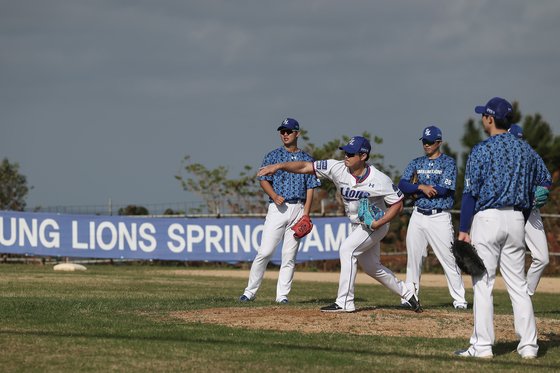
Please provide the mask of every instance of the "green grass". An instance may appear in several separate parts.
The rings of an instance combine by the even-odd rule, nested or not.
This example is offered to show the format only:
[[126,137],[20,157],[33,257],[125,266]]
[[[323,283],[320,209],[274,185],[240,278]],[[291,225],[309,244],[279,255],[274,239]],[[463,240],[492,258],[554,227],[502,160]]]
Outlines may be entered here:
[[[496,357],[488,361],[471,360],[453,357],[451,352],[468,345],[468,339],[359,336],[343,333],[302,334],[295,332],[262,331],[186,322],[170,317],[170,312],[219,307],[241,307],[272,306],[276,287],[275,281],[264,281],[256,301],[244,306],[235,301],[246,284],[246,279],[222,278],[177,275],[176,268],[149,266],[90,266],[86,272],[64,273],[53,271],[50,266],[0,265],[0,372],[47,372],[132,371],[136,372],[235,371],[279,371],[333,372],[390,371],[478,371],[485,368],[494,371],[548,371],[560,368],[560,332],[549,342],[540,342],[539,360],[523,361],[513,352],[517,343],[498,343],[494,349]],[[295,281],[288,307],[314,309],[333,301],[338,284],[299,282]],[[398,303],[398,299],[382,286],[360,285],[356,289],[358,307],[370,306],[391,307]],[[538,294],[533,298],[537,317],[560,319],[560,307],[557,294]],[[446,288],[425,288],[421,289],[426,310],[449,307],[450,300]],[[506,292],[495,291],[495,313],[511,313],[511,305]]]

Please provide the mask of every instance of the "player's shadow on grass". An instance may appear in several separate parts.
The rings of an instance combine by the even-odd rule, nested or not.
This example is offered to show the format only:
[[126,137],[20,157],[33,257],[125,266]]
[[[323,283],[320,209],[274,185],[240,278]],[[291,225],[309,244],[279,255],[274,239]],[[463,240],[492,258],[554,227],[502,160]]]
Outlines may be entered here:
[[[542,357],[546,355],[549,349],[554,349],[560,347],[560,334],[549,333],[545,335],[550,339],[546,341],[538,341],[539,348],[538,357]],[[514,341],[510,342],[500,342],[496,344],[493,348],[493,352],[496,356],[512,354],[517,354],[517,347],[520,341]]]

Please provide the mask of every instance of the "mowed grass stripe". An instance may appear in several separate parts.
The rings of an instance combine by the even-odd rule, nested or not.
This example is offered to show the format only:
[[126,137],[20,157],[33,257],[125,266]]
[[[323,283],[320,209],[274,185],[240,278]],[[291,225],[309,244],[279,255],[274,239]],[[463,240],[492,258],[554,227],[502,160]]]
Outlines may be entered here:
[[[255,302],[243,306],[235,301],[246,285],[246,279],[173,275],[173,267],[147,266],[90,266],[86,272],[60,273],[47,266],[13,265],[0,265],[0,372],[139,371],[144,372],[215,371],[279,371],[337,372],[344,371],[475,371],[486,368],[498,371],[549,370],[560,367],[560,352],[558,336],[541,345],[541,356],[535,361],[524,362],[514,352],[515,342],[498,343],[495,349],[497,357],[490,361],[467,360],[453,357],[451,352],[468,344],[468,339],[364,336],[349,334],[345,332],[307,334],[296,332],[268,331],[186,322],[170,316],[173,312],[192,311],[211,308],[235,307],[241,319],[245,307],[274,307],[275,281],[265,279]],[[295,282],[288,307],[296,309],[315,309],[334,299],[337,285],[331,283]],[[381,286],[359,285],[356,290],[358,306],[394,307],[399,299]],[[560,319],[557,296],[553,294],[535,294],[534,301],[537,317]],[[426,288],[422,290],[425,307],[429,310],[449,308],[449,295],[446,288]],[[511,306],[506,292],[496,291],[496,314],[511,314]],[[402,313],[413,319],[415,313]],[[467,293],[471,302],[473,293]]]

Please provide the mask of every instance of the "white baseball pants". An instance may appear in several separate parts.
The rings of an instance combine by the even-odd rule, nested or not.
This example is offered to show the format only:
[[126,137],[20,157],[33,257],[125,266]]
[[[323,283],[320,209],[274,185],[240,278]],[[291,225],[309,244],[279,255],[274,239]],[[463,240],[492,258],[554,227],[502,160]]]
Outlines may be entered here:
[[536,323],[531,299],[527,291],[527,284],[524,267],[525,259],[524,232],[525,221],[522,213],[511,208],[485,210],[475,214],[471,230],[471,241],[486,266],[487,273],[473,278],[474,302],[473,306],[474,320],[474,329],[470,341],[472,347],[477,355],[483,355],[492,352],[492,347],[495,341],[493,318],[494,312],[492,291],[495,281],[498,266],[503,277],[512,303],[515,333],[521,338],[516,351],[523,356],[528,355],[536,355],[538,351]]
[[303,215],[304,203],[297,203],[291,204],[285,203],[279,206],[274,203],[270,203],[264,225],[262,236],[261,243],[256,256],[252,263],[247,287],[243,294],[250,299],[254,298],[261,284],[268,264],[278,244],[283,240],[282,253],[282,258],[277,285],[276,301],[279,302],[287,298],[291,288],[295,267],[295,261],[300,239],[294,238],[291,228]]
[[427,216],[422,214],[414,209],[409,222],[406,239],[407,253],[407,261],[406,282],[408,287],[415,290],[417,298],[419,294],[422,265],[427,255],[427,246],[429,244],[443,268],[454,307],[463,306],[467,306],[467,302],[465,298],[465,290],[460,270],[457,266],[451,248],[454,238],[454,232],[450,213],[446,211]]
[[531,265],[527,272],[527,283],[529,295],[533,295],[535,292],[541,277],[545,269],[549,262],[549,256],[547,239],[539,209],[533,209],[525,225],[525,242],[531,253],[532,259]]
[[378,281],[393,292],[403,298],[408,299],[412,296],[413,290],[407,288],[406,284],[397,278],[392,271],[381,264],[380,259],[380,241],[387,234],[390,224],[386,224],[378,230],[372,231],[367,229],[361,224],[352,224],[352,231],[342,243],[339,251],[341,267],[338,292],[336,303],[341,307],[348,311],[355,311],[354,295],[355,282],[359,263],[365,273]]

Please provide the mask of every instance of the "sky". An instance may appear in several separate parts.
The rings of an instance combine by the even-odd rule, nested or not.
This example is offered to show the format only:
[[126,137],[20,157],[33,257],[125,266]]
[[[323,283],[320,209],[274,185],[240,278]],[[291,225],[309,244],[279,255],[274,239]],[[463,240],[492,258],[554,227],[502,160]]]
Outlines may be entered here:
[[442,129],[444,140],[457,152],[467,119],[477,118],[473,108],[496,96],[519,102],[522,114],[540,113],[556,135],[560,135],[560,21],[560,3],[556,0],[357,1],[311,0],[262,1],[176,0],[147,1],[101,0],[0,0],[0,157],[17,163],[32,189],[26,201],[29,207],[119,204],[151,204],[195,201],[199,198],[183,190],[175,177],[181,170],[184,155],[209,168],[226,166],[235,178],[246,164],[256,170],[267,152],[281,145],[276,129],[285,117],[296,118],[316,145],[366,131],[384,140],[372,150],[385,155],[385,164],[402,171],[410,160],[423,154],[419,138],[424,127],[435,124]]

